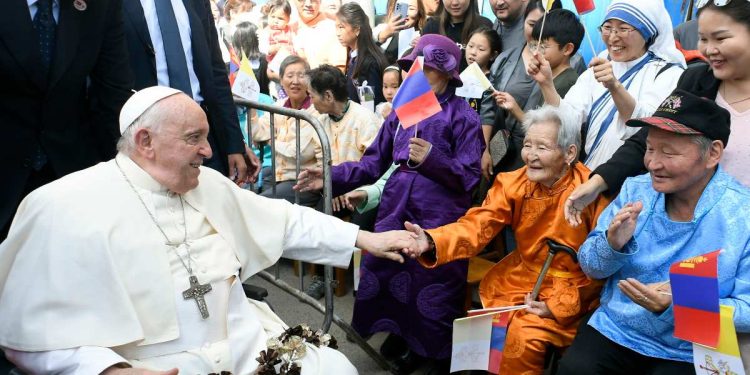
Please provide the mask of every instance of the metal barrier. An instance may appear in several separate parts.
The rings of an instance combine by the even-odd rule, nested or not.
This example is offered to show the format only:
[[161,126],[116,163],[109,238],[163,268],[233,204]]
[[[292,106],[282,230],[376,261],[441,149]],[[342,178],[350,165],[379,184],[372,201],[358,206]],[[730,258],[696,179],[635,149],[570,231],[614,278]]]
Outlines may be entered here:
[[[296,164],[295,169],[298,176],[300,172],[300,126],[302,120],[308,122],[314,129],[320,140],[323,157],[323,178],[324,182],[322,199],[324,203],[324,212],[330,216],[332,212],[331,148],[327,133],[320,122],[306,111],[292,109],[236,98],[234,104],[248,108],[248,136],[252,138],[249,112],[251,108],[268,112],[269,116],[271,153],[272,193],[276,194],[275,172],[276,168],[275,148],[275,113],[296,119]],[[324,266],[325,306],[303,292],[304,288],[304,280],[303,263],[299,262],[300,289],[296,289],[279,278],[279,269],[277,263],[275,275],[263,270],[258,275],[269,282],[323,313],[324,319],[322,327],[323,331],[328,332],[332,322],[346,332],[347,338],[353,341],[359,346],[384,369],[395,373],[395,370],[379,352],[371,347],[349,324],[334,313],[333,296],[333,266]],[[295,193],[295,203],[299,204],[299,193]]]

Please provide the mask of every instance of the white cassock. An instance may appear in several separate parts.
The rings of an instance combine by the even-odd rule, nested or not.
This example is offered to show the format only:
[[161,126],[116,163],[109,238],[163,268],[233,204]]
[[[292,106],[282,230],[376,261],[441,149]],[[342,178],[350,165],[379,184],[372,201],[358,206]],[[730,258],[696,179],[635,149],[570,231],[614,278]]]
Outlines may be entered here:
[[[179,195],[172,194],[126,156],[117,155],[118,162],[171,242],[182,243],[187,229],[191,269],[201,284],[211,283],[212,291],[204,296],[211,317],[202,320],[195,299],[183,300],[182,291],[189,289],[186,248],[170,246],[113,160],[65,177],[31,193],[20,206],[7,240],[0,245],[0,342],[8,357],[29,373],[95,374],[120,361],[155,370],[180,369],[180,374],[204,374],[229,370],[237,375],[253,373],[257,367],[256,359],[270,337],[278,336],[287,326],[264,304],[245,299],[240,281],[276,262],[281,256],[347,268],[359,228],[311,209],[257,196],[234,185],[230,180],[209,168],[201,168],[199,187],[183,195],[185,217]],[[356,374],[356,369],[339,351],[310,346],[301,362],[303,374]]]

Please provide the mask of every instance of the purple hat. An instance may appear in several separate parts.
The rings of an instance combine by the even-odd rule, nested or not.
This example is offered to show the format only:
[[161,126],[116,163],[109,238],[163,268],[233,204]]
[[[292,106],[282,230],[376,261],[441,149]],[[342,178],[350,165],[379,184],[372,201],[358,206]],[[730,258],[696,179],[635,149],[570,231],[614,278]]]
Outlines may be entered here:
[[411,67],[415,59],[419,56],[424,56],[424,65],[445,73],[451,76],[451,80],[449,84],[455,87],[459,87],[463,85],[458,72],[461,59],[461,52],[457,44],[447,37],[437,34],[427,34],[422,36],[410,54],[398,60],[398,63],[402,70],[408,71]]

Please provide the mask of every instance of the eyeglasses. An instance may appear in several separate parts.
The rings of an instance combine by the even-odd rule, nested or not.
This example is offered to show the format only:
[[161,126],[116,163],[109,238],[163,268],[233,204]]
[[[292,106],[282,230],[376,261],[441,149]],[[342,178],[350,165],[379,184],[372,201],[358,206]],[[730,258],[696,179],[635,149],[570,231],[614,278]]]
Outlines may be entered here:
[[534,42],[531,43],[529,43],[529,47],[532,52],[538,51],[539,52],[543,54],[544,54],[547,49],[550,47],[544,44],[541,44]]
[[[730,0],[714,0],[712,1],[715,6],[722,7],[726,5],[732,1]],[[697,8],[702,8],[708,4],[709,0],[698,0],[696,4]]]
[[611,26],[599,26],[598,29],[604,37],[609,37],[612,33],[616,36],[620,36],[623,38],[627,38],[630,34],[636,30],[632,28],[615,28]]

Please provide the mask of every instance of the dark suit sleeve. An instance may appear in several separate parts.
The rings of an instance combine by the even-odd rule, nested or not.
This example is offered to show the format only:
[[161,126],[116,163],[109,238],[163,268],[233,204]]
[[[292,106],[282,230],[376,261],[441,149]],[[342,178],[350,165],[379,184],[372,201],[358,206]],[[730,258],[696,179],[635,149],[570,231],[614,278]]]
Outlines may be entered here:
[[646,145],[646,140],[648,132],[647,128],[643,128],[636,133],[627,140],[623,144],[606,163],[600,165],[591,173],[600,175],[608,185],[608,195],[616,194],[620,189],[626,178],[645,173],[646,171],[643,161]]
[[219,43],[218,34],[213,21],[210,8],[210,4],[208,0],[202,0],[201,3],[203,10],[201,17],[209,17],[208,22],[203,22],[207,29],[207,41],[210,51],[212,76],[214,82],[217,101],[217,113],[213,114],[217,126],[223,126],[226,133],[226,153],[230,154],[245,153],[244,142],[228,79],[228,73],[221,54]]
[[111,159],[116,153],[116,144],[119,137],[119,113],[122,107],[132,93],[133,84],[133,74],[128,63],[129,59],[125,39],[122,0],[113,0],[108,2],[106,29],[99,54],[90,76],[90,99],[92,128],[103,160]]

